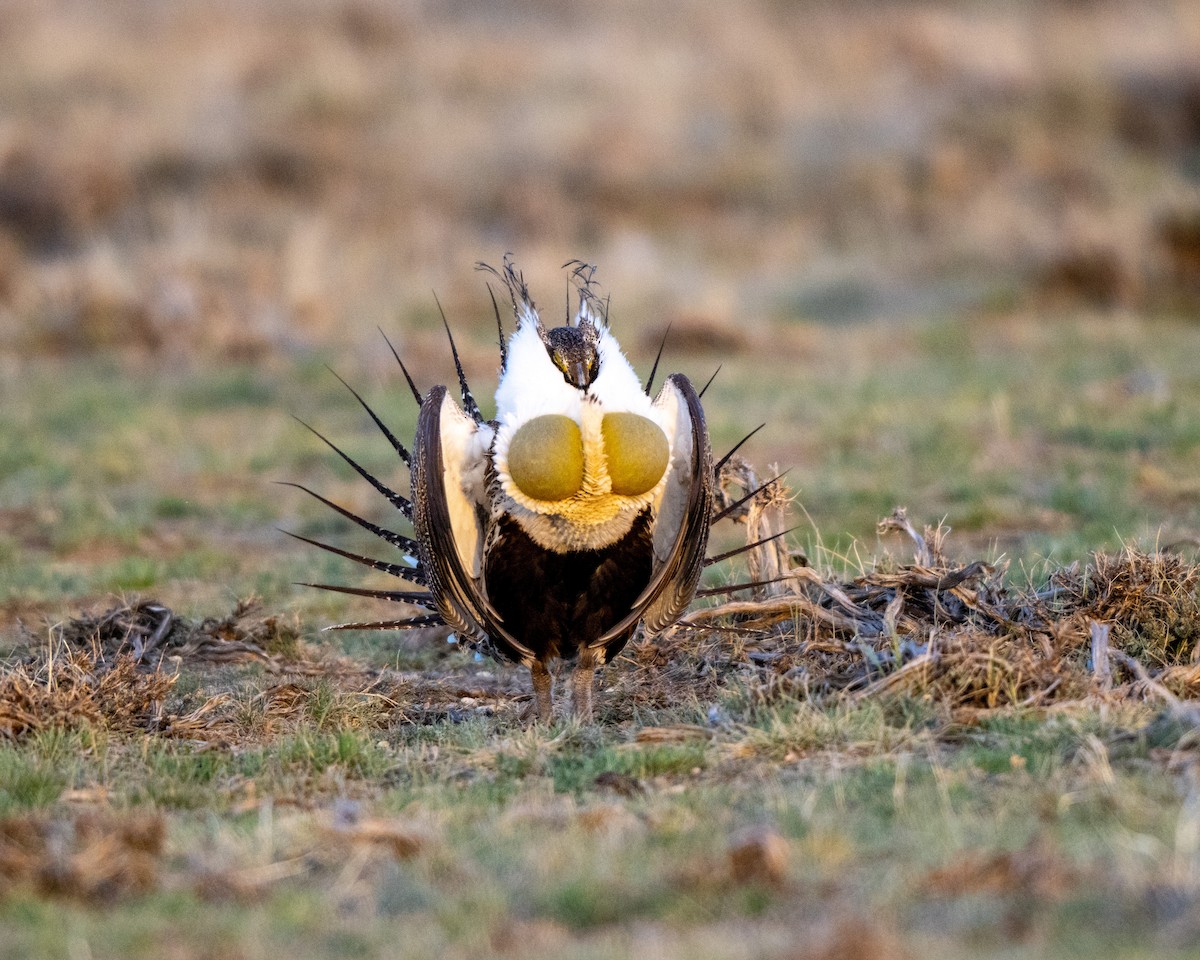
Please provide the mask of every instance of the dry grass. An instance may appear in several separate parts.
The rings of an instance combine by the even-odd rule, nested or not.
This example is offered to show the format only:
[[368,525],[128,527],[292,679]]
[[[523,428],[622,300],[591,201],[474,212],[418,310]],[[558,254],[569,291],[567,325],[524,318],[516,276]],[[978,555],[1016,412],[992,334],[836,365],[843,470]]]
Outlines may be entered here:
[[[296,633],[276,617],[252,618],[255,601],[240,601],[229,616],[193,623],[153,600],[136,600],[114,606],[99,614],[88,614],[49,627],[47,642],[29,648],[0,676],[0,733],[11,741],[47,729],[91,729],[126,734],[151,732],[189,740],[208,740],[228,730],[228,694],[220,693],[181,713],[164,707],[178,681],[181,664],[255,661],[278,671],[282,655],[266,653],[270,649],[295,649]],[[306,664],[296,661],[294,671],[303,673]]]
[[0,681],[0,733],[11,740],[45,729],[96,728],[131,734],[161,727],[165,723],[176,729],[173,718],[164,717],[161,705],[178,678],[159,670],[143,672],[131,657],[120,658],[115,664],[101,666],[88,654],[60,647],[49,656],[30,664],[22,663],[6,671]]
[[166,835],[165,820],[159,815],[142,811],[122,814],[92,809],[73,816],[49,816],[39,813],[0,819],[0,898],[26,890],[45,896],[69,898],[102,905],[131,896],[144,895],[158,888]]
[[[616,674],[621,696],[612,698],[609,719],[625,718],[633,711],[712,701],[731,678],[751,676],[754,697],[798,696],[821,701],[901,695],[924,698],[964,717],[999,708],[1047,707],[1075,701],[1174,696],[1190,700],[1199,690],[1200,565],[1168,550],[1149,554],[1130,548],[1054,571],[1038,586],[1012,585],[1001,564],[947,561],[944,527],[915,530],[902,509],[880,523],[880,532],[901,531],[914,545],[913,563],[900,563],[888,554],[848,580],[788,553],[782,538],[758,543],[778,531],[786,498],[778,483],[745,505],[752,580],[767,580],[752,598],[698,607],[667,635],[632,644],[625,658],[636,670]],[[380,729],[476,716],[515,717],[529,696],[520,672],[501,669],[471,682],[452,669],[409,672],[363,670],[351,660],[304,660],[295,631],[275,616],[258,616],[254,601],[241,602],[229,616],[192,622],[153,600],[137,600],[56,625],[48,645],[10,667],[0,686],[0,716],[9,739],[47,728],[97,725],[119,732],[156,730],[187,738],[212,738],[238,712],[243,729],[259,736],[310,719],[329,729]],[[212,698],[183,715],[163,713],[180,668],[235,662],[257,663],[280,679],[231,708],[227,694]],[[711,731],[686,724],[642,729],[637,740],[679,742]]]
[[[880,532],[903,531],[914,543],[914,563],[900,565],[888,556],[848,581],[808,566],[783,569],[779,575],[788,591],[759,599],[737,600],[694,611],[684,619],[684,627],[716,626],[728,632],[719,641],[700,633],[700,660],[724,647],[733,654],[722,658],[724,670],[753,664],[766,691],[801,693],[806,696],[847,695],[857,698],[899,693],[928,698],[954,711],[1043,706],[1091,697],[1147,696],[1156,682],[1189,699],[1200,690],[1200,633],[1200,564],[1166,551],[1148,554],[1129,547],[1118,555],[1095,554],[1089,564],[1053,571],[1044,587],[1009,585],[1001,568],[985,561],[949,562],[944,555],[946,530],[940,527],[917,533],[901,509],[880,523]],[[690,629],[656,647],[657,656],[671,658],[670,650],[695,649],[697,636]],[[1103,656],[1111,657],[1115,665],[1093,662],[1093,633],[1104,627]],[[774,542],[759,549],[777,566],[782,555]],[[762,527],[749,527],[749,542],[760,539]],[[1147,662],[1137,673],[1129,663],[1140,659]]]
[[[57,644],[7,667],[0,685],[0,715],[9,718],[9,739],[36,756],[53,728],[105,732],[100,784],[85,770],[55,803],[0,819],[0,911],[46,899],[85,911],[87,929],[113,904],[154,915],[159,897],[185,898],[208,919],[243,910],[265,918],[306,903],[325,926],[387,941],[397,922],[434,945],[413,944],[413,957],[454,944],[473,956],[580,956],[601,940],[614,956],[644,955],[653,943],[670,944],[663,956],[689,956],[689,937],[704,930],[703,957],[906,958],[922,954],[912,928],[940,916],[1002,944],[1038,943],[1094,889],[1103,900],[1190,896],[1189,800],[1180,808],[1177,846],[1150,865],[1119,866],[1068,847],[1063,821],[1074,803],[1090,829],[1094,803],[1118,819],[1150,816],[1144,794],[1118,774],[1117,744],[1149,733],[1086,739],[1060,772],[1037,772],[1002,741],[1007,774],[983,783],[952,756],[991,715],[1034,705],[1077,717],[1178,688],[1183,646],[1167,643],[1160,663],[1135,646],[1195,600],[1196,569],[1170,554],[1098,556],[1084,569],[1058,571],[1041,590],[1010,588],[990,564],[947,562],[939,529],[917,533],[899,512],[885,523],[906,531],[917,553],[910,565],[886,557],[851,578],[809,566],[783,569],[791,592],[695,612],[693,627],[637,645],[606,679],[603,727],[522,730],[518,721],[525,682],[506,670],[473,675],[461,666],[406,673],[253,653],[239,666],[206,652],[220,632],[262,636],[243,604],[228,618],[192,623],[151,601],[136,601],[59,625]],[[962,805],[969,802],[1042,810],[1002,843]],[[888,724],[881,709],[898,696],[958,720],[926,731]],[[1099,616],[1109,625],[1114,661],[1109,683],[1088,664],[1089,624]],[[779,507],[779,491],[747,512],[750,543]],[[139,776],[158,783],[160,806],[120,799]],[[1195,928],[1186,913],[1154,942],[1169,945]],[[1194,763],[1194,749],[1176,734],[1169,765]],[[197,686],[188,712],[172,692],[182,676]],[[891,872],[884,892],[871,879],[879,855]],[[232,668],[251,682],[218,694]],[[920,834],[928,853],[905,852],[906,837]],[[323,942],[296,948],[305,957],[333,949]],[[869,840],[880,808],[886,841]],[[186,810],[205,810],[203,832]],[[1195,727],[1193,715],[1181,708],[1176,721]],[[886,765],[882,786],[870,761]],[[737,952],[749,936],[759,952]]]

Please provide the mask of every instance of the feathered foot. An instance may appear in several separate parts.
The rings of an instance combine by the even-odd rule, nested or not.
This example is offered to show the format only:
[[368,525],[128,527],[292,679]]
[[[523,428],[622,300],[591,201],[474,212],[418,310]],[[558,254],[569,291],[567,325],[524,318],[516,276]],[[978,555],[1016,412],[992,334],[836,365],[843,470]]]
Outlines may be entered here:
[[585,650],[580,653],[578,662],[574,669],[572,677],[572,709],[574,717],[582,724],[591,724],[593,720],[592,692],[594,679],[595,657],[591,651]]
[[551,675],[545,663],[540,661],[535,661],[530,667],[533,681],[536,721],[547,724],[551,723],[553,718],[552,699],[552,682]]

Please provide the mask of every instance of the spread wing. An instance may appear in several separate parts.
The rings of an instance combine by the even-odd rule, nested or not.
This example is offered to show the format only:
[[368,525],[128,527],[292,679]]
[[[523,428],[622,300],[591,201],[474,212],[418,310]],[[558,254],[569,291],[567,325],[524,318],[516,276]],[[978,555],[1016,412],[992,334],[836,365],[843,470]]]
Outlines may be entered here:
[[714,501],[712,459],[707,429],[700,401],[686,376],[675,374],[669,377],[654,402],[675,424],[670,470],[665,488],[653,506],[654,514],[653,538],[654,560],[651,581],[634,603],[629,613],[590,646],[603,647],[632,628],[640,620],[644,620],[647,632],[656,633],[676,622],[692,600],[703,566]]
[[412,460],[413,519],[420,555],[435,603],[444,620],[462,636],[486,644],[504,641],[523,662],[533,662],[533,652],[504,629],[501,617],[488,600],[482,585],[482,557],[487,511],[486,484],[491,428],[466,416],[447,395],[445,386],[434,386],[421,405]]

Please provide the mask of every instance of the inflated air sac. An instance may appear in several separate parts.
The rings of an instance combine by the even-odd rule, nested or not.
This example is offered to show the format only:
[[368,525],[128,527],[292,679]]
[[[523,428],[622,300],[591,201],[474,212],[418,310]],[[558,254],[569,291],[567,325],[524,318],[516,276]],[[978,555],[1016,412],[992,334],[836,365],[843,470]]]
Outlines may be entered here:
[[569,499],[581,489],[583,480],[583,444],[579,426],[572,418],[558,414],[548,414],[533,418],[516,430],[510,442],[507,457],[509,474],[520,491],[532,499],[542,501],[559,501]]
[[607,461],[607,466],[613,493],[626,496],[638,496],[654,488],[662,477],[667,467],[669,456],[668,442],[663,430],[651,420],[638,414],[627,412],[614,412],[605,415],[602,422],[602,431]]

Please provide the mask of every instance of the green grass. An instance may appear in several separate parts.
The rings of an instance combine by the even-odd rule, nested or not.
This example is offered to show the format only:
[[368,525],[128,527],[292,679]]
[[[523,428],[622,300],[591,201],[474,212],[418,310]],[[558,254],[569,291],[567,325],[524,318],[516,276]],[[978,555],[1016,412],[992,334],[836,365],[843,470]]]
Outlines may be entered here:
[[[297,957],[356,956],[386,948],[399,957],[453,949],[486,955],[516,929],[531,956],[622,956],[636,930],[670,938],[701,930],[709,944],[696,957],[726,956],[721,945],[749,920],[779,930],[799,922],[818,932],[817,913],[853,909],[859,923],[882,916],[913,937],[982,958],[1010,943],[1014,915],[1038,926],[1042,955],[1074,956],[1069,945],[1098,922],[1105,927],[1106,956],[1132,956],[1155,931],[1155,918],[1125,911],[1120,926],[1111,923],[1111,897],[1149,896],[1176,873],[1187,808],[1168,769],[1148,761],[1149,744],[1109,757],[1107,747],[1150,718],[1146,710],[1103,721],[1087,714],[1048,722],[1029,712],[996,716],[971,729],[937,726],[908,707],[872,702],[820,713],[802,702],[784,703],[706,741],[630,744],[619,729],[513,732],[486,721],[418,731],[323,730],[306,719],[244,747],[45,733],[0,750],[4,813],[41,809],[62,816],[61,791],[105,788],[115,808],[165,812],[172,834],[198,861],[164,860],[173,889],[128,901],[117,912],[56,905],[62,924],[47,925],[47,902],[23,894],[0,901],[0,920],[8,932],[0,956],[51,956],[73,943],[87,942],[96,956],[150,955],[203,916],[209,944],[289,951]],[[311,823],[347,795],[403,828],[418,824],[433,840],[411,861],[371,853],[357,867],[357,882],[346,887],[345,861],[312,831]],[[1045,865],[1068,877],[1044,901],[1028,902],[1019,888],[992,890],[984,866],[965,872],[961,893],[928,886],[935,871],[1024,848],[1035,838],[1049,854]],[[726,849],[743,830],[767,825],[791,851],[782,885],[737,886],[727,878]],[[205,899],[198,862],[244,871],[299,855],[298,874],[246,902]],[[595,779],[608,770],[639,778],[645,788],[632,796],[614,794]],[[305,710],[311,716],[329,715],[331,693],[318,683]],[[243,805],[252,781],[258,803]],[[285,813],[296,801],[313,813]],[[274,797],[277,814],[260,805]]]
[[46,761],[10,747],[0,748],[0,812],[6,815],[21,810],[44,807],[56,801],[67,785],[67,777],[62,769]]
[[[471,263],[514,250],[547,319],[561,318],[564,258],[596,260],[621,343],[645,377],[661,330],[673,324],[660,372],[682,370],[698,385],[723,366],[703,401],[718,456],[765,420],[743,451],[764,477],[782,468],[797,499],[795,545],[840,578],[911,563],[912,544],[875,526],[899,504],[918,527],[946,521],[952,559],[993,559],[1019,587],[1099,550],[1174,543],[1191,557],[1200,523],[1200,332],[1196,319],[1195,3],[831,4],[416,4],[412,3],[92,4],[7,0],[0,20],[0,680],[98,682],[103,670],[44,670],[56,623],[143,595],[192,620],[223,617],[251,593],[288,627],[271,635],[271,662],[229,663],[170,648],[154,703],[105,701],[94,726],[66,716],[26,733],[17,683],[0,700],[0,960],[234,960],[393,957],[715,960],[1008,960],[1195,957],[1200,939],[1200,793],[1195,722],[1150,690],[1083,697],[1086,621],[1021,632],[1030,644],[1069,648],[1071,682],[1037,705],[981,711],[978,704],[1025,689],[1010,672],[969,694],[912,683],[900,695],[831,694],[802,622],[777,639],[782,661],[749,660],[739,634],[678,634],[664,669],[624,657],[604,668],[596,725],[522,726],[529,680],[516,669],[473,660],[438,634],[322,633],[326,624],[393,615],[389,604],[296,587],[298,581],[383,586],[385,578],[286,538],[280,528],[393,561],[395,552],[281,481],[299,482],[388,527],[398,516],[293,415],[404,492],[402,468],[328,362],[409,442],[417,411],[376,325],[394,339],[421,387],[454,378],[431,286],[439,293],[485,414],[497,364],[491,306]],[[1178,664],[1171,690],[1188,691],[1200,597],[1148,595],[1113,626],[1114,644],[1147,665]],[[128,834],[163,824],[143,894],[84,874],[137,874]],[[758,843],[777,859],[739,880],[733,863]],[[720,550],[745,540],[739,527],[715,531]]]
[[[867,955],[889,943],[929,957],[1171,956],[1196,928],[1186,911],[1200,864],[1188,841],[1198,806],[1175,759],[1194,752],[1194,734],[1146,706],[1074,707],[1056,716],[1020,709],[968,718],[917,694],[857,702],[772,692],[731,675],[713,703],[686,696],[595,727],[530,730],[459,701],[479,670],[508,679],[510,668],[471,661],[443,641],[373,633],[322,634],[319,627],[369,612],[369,602],[296,588],[295,581],[373,583],[345,563],[283,537],[277,526],[384,557],[390,550],[276,479],[301,482],[385,524],[396,516],[289,413],[306,418],[368,467],[404,487],[393,453],[317,357],[286,363],[164,376],[101,363],[33,361],[23,366],[0,447],[0,642],[7,651],[26,639],[15,620],[60,619],[111,595],[151,594],[188,617],[224,616],[237,598],[259,593],[267,611],[300,620],[286,655],[344,657],[323,676],[280,676],[262,667],[185,663],[165,708],[183,714],[219,693],[230,699],[211,714],[225,725],[196,737],[52,729],[0,744],[0,814],[68,819],[98,801],[118,815],[166,817],[168,841],[155,891],[105,908],[0,890],[0,957],[159,957],[171,942],[203,944],[207,955],[373,956],[688,957],[785,956],[794,939]],[[1200,329],[1164,321],[1144,338],[1116,320],[1061,320],[1009,334],[984,322],[934,321],[903,332],[841,326],[815,335],[813,352],[729,365],[705,399],[718,451],[761,418],[770,422],[745,451],[755,464],[782,463],[812,524],[795,535],[815,562],[852,575],[881,550],[907,563],[908,543],[875,540],[874,523],[901,503],[918,524],[946,519],[962,558],[1007,556],[1016,582],[1129,539],[1150,546],[1200,525],[1200,503],[1191,494],[1200,437]],[[748,829],[778,835],[788,853],[780,882],[733,882],[728,851]],[[412,859],[338,840],[328,825],[347,811],[426,838]],[[342,370],[407,438],[414,414],[399,385]],[[446,677],[452,691],[425,710],[430,689],[388,685],[395,670]],[[710,706],[722,721],[705,736],[637,740],[643,728],[704,723]],[[299,687],[295,708],[279,713],[267,694],[281,682]],[[1166,397],[1128,392],[1145,370],[1167,385]],[[630,665],[617,662],[604,680],[620,689]],[[1192,636],[1181,622],[1168,641],[1180,650]],[[1146,650],[1169,642],[1147,634]]]
[[[1200,386],[1194,367],[1183,358],[1200,346],[1200,333],[1194,325],[1163,320],[1147,331],[1119,319],[1067,318],[1045,323],[1016,349],[1005,347],[1005,330],[988,324],[947,321],[910,332],[878,331],[878,347],[866,331],[843,336],[854,344],[856,363],[838,363],[835,353],[773,375],[760,367],[725,372],[713,389],[716,398],[734,396],[735,403],[715,416],[718,437],[733,436],[732,412],[753,409],[769,426],[751,442],[751,457],[760,464],[769,458],[791,468],[789,481],[829,542],[871,537],[874,521],[900,502],[932,521],[945,516],[952,527],[979,542],[995,538],[1006,552],[1067,563],[1093,549],[1118,547],[1122,537],[1153,540],[1161,529],[1167,538],[1191,530],[1200,519],[1195,499],[1182,493],[1197,463]],[[1146,482],[1146,467],[1182,490],[1152,489]]]
[[[836,742],[817,749],[808,759],[769,763],[735,755],[742,733],[718,735],[712,744],[624,749],[604,743],[540,746],[540,769],[497,758],[489,770],[494,789],[486,795],[448,780],[412,789],[429,757],[404,748],[380,765],[362,738],[298,732],[247,755],[155,747],[139,768],[110,773],[113,783],[144,778],[146,793],[115,800],[167,811],[173,834],[209,859],[218,851],[243,869],[307,850],[308,866],[254,903],[197,900],[182,861],[166,861],[184,888],[130,901],[116,912],[55,905],[63,924],[47,925],[47,902],[20,895],[0,903],[7,956],[45,956],[82,937],[98,956],[150,954],[203,916],[213,944],[289,951],[297,957],[354,956],[387,948],[392,955],[416,957],[431,949],[489,953],[512,930],[526,930],[528,956],[623,956],[635,932],[673,937],[700,930],[710,944],[695,956],[727,956],[721,944],[748,920],[773,928],[809,924],[815,937],[820,912],[852,909],[860,924],[883,918],[917,939],[930,936],[935,956],[957,948],[965,956],[1028,955],[1009,927],[1018,920],[1036,925],[1039,956],[1074,956],[1079,937],[1092,944],[1096,925],[1104,930],[1104,956],[1134,956],[1156,932],[1156,918],[1120,908],[1120,924],[1112,917],[1113,897],[1147,896],[1174,874],[1182,810],[1172,775],[1139,756],[1113,761],[1111,780],[1097,775],[1097,756],[1080,757],[1082,730],[1018,715],[985,727],[960,751],[931,740],[859,760]],[[302,815],[276,813],[269,838],[261,816],[229,820],[226,786],[231,774],[256,778],[264,797],[313,799],[287,770],[319,782],[333,768],[373,781],[371,807],[403,824],[424,824],[435,839],[415,860],[395,861],[379,853],[360,862],[357,883],[345,886],[344,858],[329,860]],[[934,872],[1008,851],[1017,857],[1036,837],[1051,867],[1066,879],[1033,902],[1020,887],[992,890],[984,866],[964,871],[961,892],[929,886]],[[792,851],[782,886],[731,886],[725,874],[725,849],[743,829],[763,825],[775,830]],[[602,790],[589,779],[595,770],[618,769],[650,779],[647,792],[627,799]],[[878,725],[878,707],[867,706],[863,718],[846,711],[840,721],[861,733]],[[53,798],[26,775],[24,807],[53,804]],[[28,751],[45,759],[61,748],[43,740]],[[540,738],[521,733],[525,749],[534,754]]]

